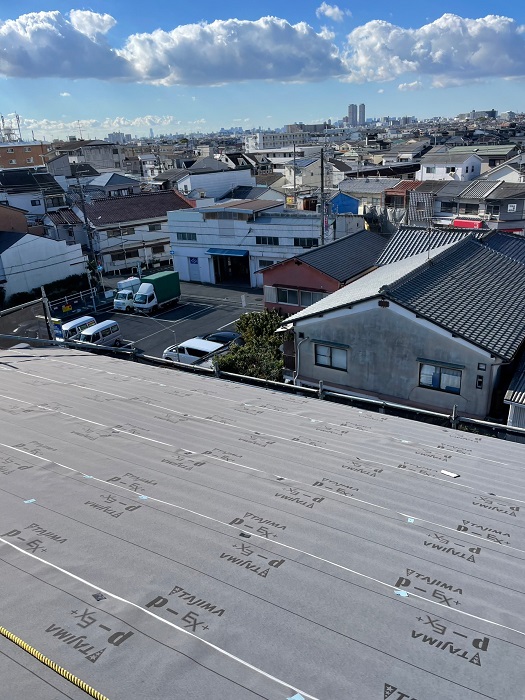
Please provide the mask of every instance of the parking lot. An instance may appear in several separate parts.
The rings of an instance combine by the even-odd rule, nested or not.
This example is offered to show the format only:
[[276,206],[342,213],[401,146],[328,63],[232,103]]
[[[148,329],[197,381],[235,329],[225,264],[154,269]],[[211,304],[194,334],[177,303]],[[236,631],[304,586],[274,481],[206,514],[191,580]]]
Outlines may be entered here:
[[121,328],[125,340],[133,342],[136,348],[146,354],[160,357],[167,346],[217,330],[235,330],[235,322],[243,312],[263,310],[263,301],[261,291],[205,286],[188,283],[181,283],[182,293],[180,302],[177,306],[153,316],[147,316],[108,311],[94,315],[98,321],[109,319],[117,320]]

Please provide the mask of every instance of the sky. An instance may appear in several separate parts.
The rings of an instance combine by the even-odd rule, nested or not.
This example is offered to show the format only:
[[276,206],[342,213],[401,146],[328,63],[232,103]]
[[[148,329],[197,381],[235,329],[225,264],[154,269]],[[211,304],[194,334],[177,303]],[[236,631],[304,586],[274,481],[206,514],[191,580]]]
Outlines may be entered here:
[[157,0],[92,0],[88,4],[59,0],[0,0],[0,112],[8,126],[19,114],[23,139],[47,140],[68,137],[99,138],[116,131],[138,135],[210,132],[225,128],[278,128],[295,122],[318,123],[343,119],[350,103],[365,103],[367,117],[397,116],[452,117],[474,109],[525,112],[525,2],[461,0],[417,3],[384,1],[331,3],[307,0],[280,2]]

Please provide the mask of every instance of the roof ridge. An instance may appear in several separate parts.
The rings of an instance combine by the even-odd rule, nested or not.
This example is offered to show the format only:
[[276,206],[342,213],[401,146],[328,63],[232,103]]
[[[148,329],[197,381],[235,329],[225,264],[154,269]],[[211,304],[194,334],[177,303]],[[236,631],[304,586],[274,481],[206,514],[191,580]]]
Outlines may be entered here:
[[[384,285],[378,292],[387,294],[394,289],[420,274],[422,270],[432,266],[441,261],[442,259],[447,257],[450,253],[461,245],[464,245],[470,241],[477,242],[472,233],[468,235],[468,236],[458,241],[446,244],[446,248],[432,257],[429,256],[433,249],[428,250],[429,257],[417,267],[412,269],[404,275],[388,285]],[[421,255],[426,251],[422,251]]]

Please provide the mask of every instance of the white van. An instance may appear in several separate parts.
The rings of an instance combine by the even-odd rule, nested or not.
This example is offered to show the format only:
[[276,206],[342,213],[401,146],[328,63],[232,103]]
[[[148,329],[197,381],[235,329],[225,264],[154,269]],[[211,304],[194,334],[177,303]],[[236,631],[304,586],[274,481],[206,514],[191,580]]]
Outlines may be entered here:
[[213,342],[198,338],[194,338],[175,345],[170,346],[163,351],[163,359],[188,364],[194,364],[198,362],[201,366],[212,367],[211,357],[209,362],[202,364],[200,362],[205,356],[209,355],[224,347],[224,344]]
[[62,338],[58,338],[58,340],[69,341],[74,341],[79,339],[81,333],[86,329],[93,326],[97,323],[94,317],[88,316],[84,316],[62,324]]
[[120,328],[117,322],[111,320],[107,320],[85,329],[81,334],[78,342],[83,343],[91,343],[106,346],[121,346],[123,340]]

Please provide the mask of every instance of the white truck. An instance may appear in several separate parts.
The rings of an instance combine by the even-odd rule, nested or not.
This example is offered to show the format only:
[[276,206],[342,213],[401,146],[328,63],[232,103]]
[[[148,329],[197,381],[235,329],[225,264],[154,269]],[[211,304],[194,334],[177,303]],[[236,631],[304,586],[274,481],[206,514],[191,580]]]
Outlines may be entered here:
[[114,310],[129,312],[133,311],[134,306],[133,299],[141,284],[141,279],[137,277],[131,277],[129,278],[118,282],[116,294],[114,298],[113,306]]
[[134,311],[149,314],[154,313],[159,309],[170,305],[174,305],[179,301],[181,293],[179,275],[178,271],[167,271],[156,273],[143,277],[138,291],[134,297]]

